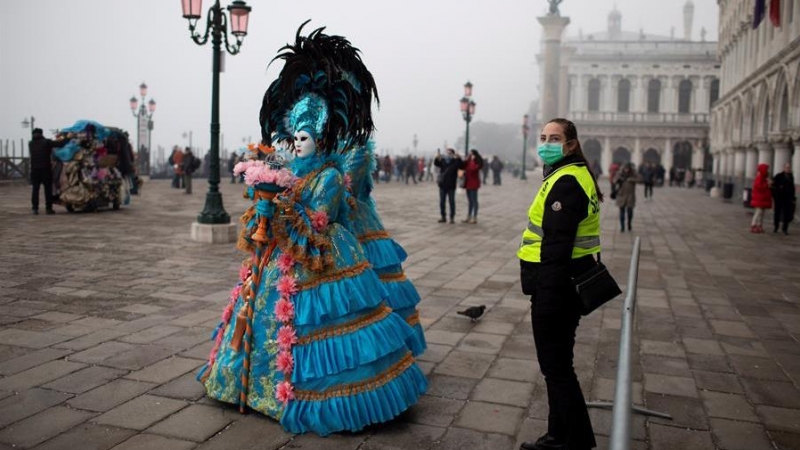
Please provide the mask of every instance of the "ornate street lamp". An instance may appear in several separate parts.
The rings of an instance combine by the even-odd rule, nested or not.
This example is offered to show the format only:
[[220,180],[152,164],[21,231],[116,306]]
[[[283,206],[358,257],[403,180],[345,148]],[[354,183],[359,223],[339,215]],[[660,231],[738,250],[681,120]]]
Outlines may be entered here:
[[[137,118],[137,151],[139,163],[139,174],[144,175],[149,175],[150,167],[151,134],[153,127],[152,117],[156,109],[156,104],[155,100],[151,98],[148,103],[144,101],[149,87],[143,82],[139,85],[141,101],[141,105],[139,105],[139,100],[133,95],[129,100],[129,105],[133,116]],[[146,145],[142,142],[146,140]]]
[[469,147],[469,125],[475,112],[476,103],[471,99],[473,85],[468,81],[464,86],[464,96],[460,101],[460,108],[464,119],[466,123],[465,146],[465,158],[468,157]]
[[196,25],[201,16],[202,0],[182,0],[183,15],[189,22],[189,28],[192,40],[199,45],[205,45],[211,35],[213,54],[212,99],[210,133],[211,133],[209,185],[204,208],[197,218],[198,223],[205,224],[230,224],[230,217],[224,209],[221,193],[219,192],[220,172],[219,149],[220,126],[219,111],[219,76],[221,69],[221,45],[224,38],[225,50],[233,56],[239,53],[243,39],[247,34],[248,20],[251,9],[243,0],[235,0],[227,7],[230,17],[231,34],[235,37],[235,43],[230,45],[228,35],[228,28],[229,20],[220,5],[220,1],[216,0],[208,11],[205,31],[202,35],[195,32]]
[[529,120],[529,115],[525,114],[523,118],[522,131],[523,138],[522,161],[522,172],[520,178],[522,180],[527,180],[526,171],[526,163],[527,143],[527,139],[530,128],[528,124]]
[[26,128],[30,127],[32,134],[35,127],[35,118],[31,115],[30,120],[26,117],[21,123],[22,128]]

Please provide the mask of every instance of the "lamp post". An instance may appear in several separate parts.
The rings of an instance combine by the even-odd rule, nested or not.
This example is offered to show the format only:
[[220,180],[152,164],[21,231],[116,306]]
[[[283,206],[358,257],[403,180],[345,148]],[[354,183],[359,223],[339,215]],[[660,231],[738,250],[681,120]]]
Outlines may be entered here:
[[[219,0],[215,0],[208,12],[205,31],[202,35],[195,32],[196,24],[201,17],[202,5],[202,0],[182,0],[183,15],[189,22],[189,28],[192,40],[199,45],[205,45],[211,35],[213,54],[211,123],[210,128],[211,135],[209,185],[204,208],[197,218],[199,224],[230,224],[230,217],[224,209],[221,194],[219,190],[220,175],[219,146],[220,129],[219,114],[219,78],[221,67],[222,40],[224,39],[225,49],[231,56],[239,53],[243,39],[247,33],[248,20],[251,9],[243,0],[235,0],[227,8],[230,18],[224,13]],[[231,45],[228,40],[228,27],[230,19],[231,33],[235,38],[235,43]]]
[[417,134],[414,134],[412,144],[413,142],[414,153],[416,157],[418,141]]
[[469,147],[469,125],[475,112],[476,103],[472,99],[472,89],[473,85],[468,81],[464,86],[464,97],[460,100],[460,104],[462,115],[466,123],[465,146],[465,158],[468,157]]
[[527,139],[530,128],[528,124],[529,119],[529,115],[525,114],[523,118],[522,131],[523,138],[522,159],[522,172],[520,178],[522,180],[527,180],[526,171],[526,163],[527,143]]
[[[149,175],[150,167],[150,152],[151,144],[150,139],[153,126],[152,116],[156,108],[156,104],[155,100],[151,98],[149,102],[145,102],[148,88],[143,81],[140,86],[141,105],[139,105],[138,99],[133,95],[129,101],[131,111],[133,116],[137,118],[137,150],[139,161],[139,173],[143,175]],[[146,141],[146,147],[143,142]]]
[[26,117],[21,123],[22,128],[26,128],[30,127],[32,134],[35,127],[35,118],[31,115],[30,120]]

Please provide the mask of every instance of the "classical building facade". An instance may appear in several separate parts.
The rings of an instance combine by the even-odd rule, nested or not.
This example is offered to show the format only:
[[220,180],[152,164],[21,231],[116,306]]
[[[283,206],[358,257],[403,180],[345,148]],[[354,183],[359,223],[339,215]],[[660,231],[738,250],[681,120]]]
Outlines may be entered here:
[[682,36],[662,36],[622,30],[622,13],[615,8],[608,16],[608,27],[606,31],[569,37],[561,45],[561,68],[559,94],[559,115],[571,118],[578,126],[584,151],[589,161],[599,160],[605,174],[612,162],[632,162],[637,165],[646,162],[660,163],[668,170],[673,167],[684,169],[703,169],[707,156],[711,104],[716,101],[719,94],[719,63],[716,42],[705,41],[705,30],[701,31],[699,40],[692,39],[693,5],[691,0],[683,6],[684,20]]
[[751,185],[758,163],[769,164],[771,174],[781,171],[787,162],[791,162],[795,173],[800,173],[800,153],[796,149],[800,133],[800,0],[780,0],[780,20],[778,26],[770,22],[769,11],[757,28],[753,28],[753,2],[749,0],[719,0],[719,52],[721,59],[721,96],[712,109],[711,130],[711,152],[713,156],[713,170],[718,182],[733,183],[737,189]]

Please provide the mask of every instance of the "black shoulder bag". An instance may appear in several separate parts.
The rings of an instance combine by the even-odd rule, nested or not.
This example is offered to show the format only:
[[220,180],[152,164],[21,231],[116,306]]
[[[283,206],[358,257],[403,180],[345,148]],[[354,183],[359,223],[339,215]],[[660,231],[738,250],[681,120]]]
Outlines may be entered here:
[[591,269],[577,277],[571,279],[580,300],[579,308],[581,315],[586,316],[599,307],[621,294],[621,290],[616,282],[605,266],[601,261],[600,252],[598,256],[597,264]]

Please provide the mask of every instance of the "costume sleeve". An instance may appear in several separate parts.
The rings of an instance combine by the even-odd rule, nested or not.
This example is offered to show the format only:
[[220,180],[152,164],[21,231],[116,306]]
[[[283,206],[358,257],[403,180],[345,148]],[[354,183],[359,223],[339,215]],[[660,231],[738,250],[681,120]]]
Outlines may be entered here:
[[542,224],[544,234],[541,249],[541,263],[539,276],[540,284],[543,288],[563,286],[569,284],[569,266],[579,223],[587,217],[588,211],[588,198],[574,176],[562,176],[553,186],[545,202]]
[[342,211],[344,190],[342,174],[337,169],[329,168],[323,171],[305,187],[305,191],[298,197],[292,196],[279,200],[282,213],[277,216],[277,225],[275,232],[279,245],[284,252],[292,255],[294,259],[311,270],[320,271],[333,262],[330,255],[331,243],[327,231],[331,223],[335,221]]

